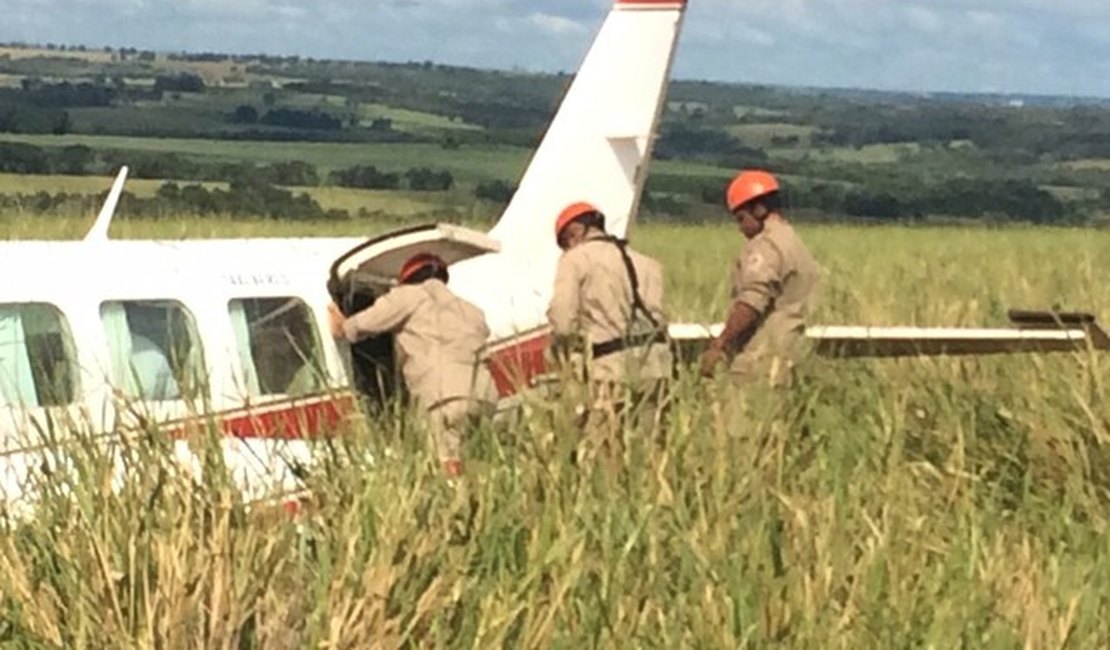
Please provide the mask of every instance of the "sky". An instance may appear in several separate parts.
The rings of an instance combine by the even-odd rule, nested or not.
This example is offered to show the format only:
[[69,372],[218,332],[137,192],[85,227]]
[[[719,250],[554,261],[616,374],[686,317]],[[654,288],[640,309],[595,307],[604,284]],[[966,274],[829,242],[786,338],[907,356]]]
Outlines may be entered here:
[[[1110,97],[1110,0],[691,0],[675,67],[676,78],[797,86],[846,87],[892,90],[1019,93]],[[282,54],[362,60],[424,61],[489,68],[571,72],[576,69],[612,2],[607,0],[0,0],[0,41],[126,46],[163,51],[205,51]]]

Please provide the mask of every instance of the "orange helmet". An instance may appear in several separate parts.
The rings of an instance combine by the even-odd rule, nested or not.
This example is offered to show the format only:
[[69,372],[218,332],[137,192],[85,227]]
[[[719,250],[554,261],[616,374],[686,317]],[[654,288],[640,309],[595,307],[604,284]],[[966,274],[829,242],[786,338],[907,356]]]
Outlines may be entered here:
[[597,207],[587,202],[577,202],[568,206],[561,212],[556,221],[555,228],[556,239],[558,239],[564,228],[577,219],[586,215],[593,213],[599,213],[600,211]]
[[398,282],[403,283],[410,279],[418,272],[428,266],[435,266],[441,268],[446,268],[447,266],[443,259],[433,254],[427,253],[420,253],[408,259],[402,266],[398,276]]
[[730,212],[734,212],[738,208],[751,201],[773,193],[779,191],[780,187],[776,178],[771,174],[762,170],[744,170],[730,184],[727,191],[727,204]]

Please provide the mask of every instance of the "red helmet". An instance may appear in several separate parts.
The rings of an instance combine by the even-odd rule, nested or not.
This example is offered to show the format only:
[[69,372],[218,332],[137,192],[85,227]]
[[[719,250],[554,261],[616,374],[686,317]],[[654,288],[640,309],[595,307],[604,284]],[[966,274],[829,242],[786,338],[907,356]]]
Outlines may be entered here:
[[586,215],[600,212],[597,207],[587,202],[577,202],[568,206],[561,212],[556,221],[555,228],[555,234],[557,240],[565,227],[577,219]]
[[398,282],[404,283],[424,268],[430,266],[434,266],[440,268],[446,268],[447,266],[443,259],[433,254],[427,253],[420,253],[408,259],[402,266],[398,276]]
[[730,212],[734,212],[738,208],[751,201],[768,195],[781,190],[778,181],[772,174],[761,170],[744,170],[730,184],[727,191],[727,204]]

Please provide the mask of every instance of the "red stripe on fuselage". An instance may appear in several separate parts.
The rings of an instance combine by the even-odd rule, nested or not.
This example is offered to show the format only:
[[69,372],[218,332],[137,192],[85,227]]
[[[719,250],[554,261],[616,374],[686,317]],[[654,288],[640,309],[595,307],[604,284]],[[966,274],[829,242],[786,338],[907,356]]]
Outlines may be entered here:
[[[324,396],[271,403],[212,415],[222,435],[244,439],[295,440],[322,438],[331,435],[357,408],[357,398],[349,392],[333,396]],[[551,333],[546,329],[531,332],[493,346],[490,350],[487,364],[500,397],[509,397],[531,386],[536,378],[547,371],[546,353],[551,343]],[[184,437],[211,420],[202,415],[194,419],[166,424],[174,437]]]
[[531,386],[536,377],[545,373],[547,369],[546,352],[551,342],[551,333],[546,329],[523,335],[519,338],[496,346],[491,350],[487,364],[501,398],[508,397]]
[[347,393],[334,396],[304,398],[221,413],[207,417],[203,416],[181,422],[166,424],[174,437],[182,438],[213,419],[223,435],[244,439],[290,440],[318,439],[330,436],[357,409],[354,395]]
[[309,402],[293,402],[281,408],[254,413],[250,412],[220,420],[221,431],[227,435],[243,438],[302,439],[325,437],[332,433],[355,409],[355,401],[352,395],[338,397]]

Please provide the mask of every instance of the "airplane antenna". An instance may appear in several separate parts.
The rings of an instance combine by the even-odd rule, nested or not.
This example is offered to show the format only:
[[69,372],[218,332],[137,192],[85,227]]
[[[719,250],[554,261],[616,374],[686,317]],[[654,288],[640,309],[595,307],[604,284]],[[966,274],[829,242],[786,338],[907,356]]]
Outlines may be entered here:
[[129,171],[127,166],[123,166],[119,172],[98,215],[94,224],[84,238],[84,242],[102,241],[108,241],[108,231],[117,206]]

